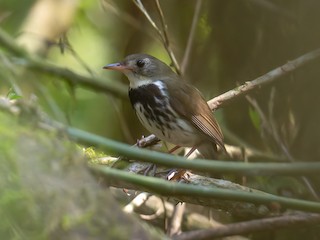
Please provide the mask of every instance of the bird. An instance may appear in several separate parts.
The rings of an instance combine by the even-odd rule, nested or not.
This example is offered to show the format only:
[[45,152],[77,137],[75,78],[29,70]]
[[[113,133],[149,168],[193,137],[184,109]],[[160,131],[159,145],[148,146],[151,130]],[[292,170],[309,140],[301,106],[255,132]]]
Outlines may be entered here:
[[168,142],[180,147],[191,147],[194,151],[196,148],[205,159],[215,159],[217,156],[217,145],[224,152],[226,152],[223,139],[223,135],[218,123],[214,117],[210,108],[199,90],[193,86],[189,84],[177,74],[166,64],[160,60],[148,54],[133,54],[128,56],[122,61],[106,65],[102,69],[114,70],[122,73],[129,79],[129,99],[134,110],[142,125],[162,141]]

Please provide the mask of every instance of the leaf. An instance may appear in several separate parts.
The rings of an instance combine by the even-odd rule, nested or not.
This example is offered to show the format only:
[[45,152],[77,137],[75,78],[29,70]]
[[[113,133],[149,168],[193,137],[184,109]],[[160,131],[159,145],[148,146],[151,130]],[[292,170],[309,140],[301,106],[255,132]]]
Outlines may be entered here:
[[259,115],[257,111],[250,107],[249,110],[249,116],[255,128],[259,131],[260,131],[261,124],[261,120]]
[[7,98],[10,100],[16,100],[21,98],[23,97],[19,95],[11,88],[10,88],[8,93],[7,94]]

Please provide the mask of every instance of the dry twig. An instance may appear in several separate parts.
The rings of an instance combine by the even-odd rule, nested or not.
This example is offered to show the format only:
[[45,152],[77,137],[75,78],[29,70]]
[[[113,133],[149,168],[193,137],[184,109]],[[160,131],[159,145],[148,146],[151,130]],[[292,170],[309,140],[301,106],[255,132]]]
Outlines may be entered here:
[[159,2],[156,0],[157,10],[160,16],[160,18],[163,29],[162,32],[158,27],[149,14],[145,8],[141,0],[133,0],[134,3],[145,16],[149,22],[156,31],[160,37],[161,40],[164,46],[168,53],[174,67],[177,73],[177,74],[181,75],[181,72],[180,67],[172,50],[168,36],[167,29],[167,27],[164,20],[164,16]]
[[189,61],[194,38],[195,34],[196,27],[199,19],[201,7],[203,2],[202,0],[198,0],[197,2],[196,0],[196,5],[191,27],[189,35],[186,49],[183,58],[181,66],[181,72],[184,73]]
[[240,234],[244,234],[262,231],[268,231],[277,229],[281,228],[285,228],[300,227],[313,224],[320,224],[320,214],[296,214],[294,215],[289,215],[283,216],[264,219],[260,219],[243,222],[226,225],[222,225],[211,229],[186,232],[179,235],[174,238],[176,240],[210,239],[221,237],[231,236]]
[[246,82],[242,85],[224,93],[208,101],[209,106],[212,110],[216,110],[218,108],[223,104],[225,104],[238,97],[249,93],[250,92],[263,85],[268,84],[281,77],[312,61],[320,57],[320,49],[315,49],[317,50],[312,51],[301,56],[263,75],[259,77],[254,80]]

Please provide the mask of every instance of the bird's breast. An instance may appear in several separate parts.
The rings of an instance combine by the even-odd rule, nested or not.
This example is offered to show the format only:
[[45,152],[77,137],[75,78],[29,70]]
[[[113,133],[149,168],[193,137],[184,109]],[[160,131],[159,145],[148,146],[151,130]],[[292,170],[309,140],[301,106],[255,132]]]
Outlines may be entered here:
[[129,97],[132,105],[141,123],[152,133],[162,140],[182,146],[193,146],[197,139],[193,139],[195,128],[185,120],[180,118],[178,114],[172,108],[169,102],[169,95],[165,84],[161,81],[156,81],[153,83],[140,86],[136,88],[129,88]]

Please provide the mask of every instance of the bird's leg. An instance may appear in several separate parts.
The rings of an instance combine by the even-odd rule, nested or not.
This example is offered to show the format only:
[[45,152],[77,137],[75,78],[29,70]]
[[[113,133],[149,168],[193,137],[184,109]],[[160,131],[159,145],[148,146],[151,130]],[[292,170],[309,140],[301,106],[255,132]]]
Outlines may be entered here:
[[[188,181],[188,180],[185,176],[185,175],[187,172],[187,170],[183,169],[172,169],[167,175],[167,179],[171,181],[177,180],[181,180],[182,179]],[[195,146],[191,148],[185,156],[187,159],[197,148],[197,146]]]
[[[170,169],[166,177],[169,181],[180,181],[182,179],[188,181],[185,175],[187,172],[187,170],[183,169]],[[187,159],[197,148],[197,146],[195,146],[191,148],[185,156]],[[176,146],[176,147],[170,150],[170,151],[178,149],[178,146]]]
[[167,152],[170,154],[174,152],[182,146],[178,146],[178,145],[174,147]]
[[143,172],[144,177],[145,176],[148,176],[149,172],[151,172],[151,176],[155,176],[156,175],[157,165],[152,163],[153,164],[151,164],[147,167],[139,171],[139,172]]
[[193,146],[185,156],[187,158],[196,150],[198,146],[194,146],[194,148]]

